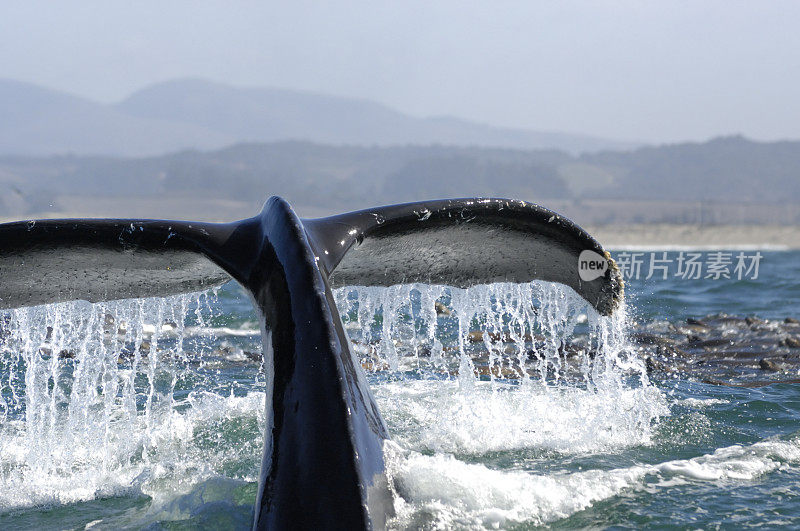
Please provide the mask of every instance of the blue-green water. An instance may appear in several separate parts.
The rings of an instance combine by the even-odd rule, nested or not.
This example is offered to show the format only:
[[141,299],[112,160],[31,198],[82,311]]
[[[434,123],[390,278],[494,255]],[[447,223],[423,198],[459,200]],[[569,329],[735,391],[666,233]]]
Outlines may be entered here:
[[[743,316],[753,315],[769,319],[800,318],[800,279],[796,276],[800,270],[800,251],[766,251],[762,250],[758,278],[753,280],[752,273],[741,280],[720,278],[716,280],[708,279],[685,279],[674,276],[678,266],[672,264],[668,280],[662,280],[659,272],[649,280],[644,280],[645,275],[644,267],[638,280],[627,280],[626,298],[634,316],[646,320],[656,318],[678,320],[690,317],[699,317],[720,312]],[[667,260],[677,261],[678,251],[668,251]],[[702,261],[707,262],[711,251],[699,251],[702,255]],[[644,263],[649,262],[650,252],[645,252]],[[752,256],[756,251],[744,251],[746,256]],[[740,251],[730,251],[734,257]],[[620,252],[612,252],[612,256],[618,256]],[[662,252],[656,252],[658,258]]]
[[[800,383],[780,383],[799,378],[796,350],[781,343],[800,334],[785,317],[800,317],[800,252],[762,251],[758,279],[687,279],[674,276],[627,281],[628,319],[624,322],[599,322],[561,290],[533,291],[541,309],[529,315],[522,305],[498,318],[486,317],[486,308],[500,297],[531,295],[507,286],[467,294],[424,289],[364,290],[358,295],[339,292],[340,309],[394,438],[385,453],[398,495],[394,528],[685,527],[800,526]],[[255,498],[265,415],[258,326],[252,308],[237,286],[230,283],[213,296],[93,305],[74,303],[13,312],[4,318],[0,375],[0,528],[70,529],[135,528],[249,528]],[[644,372],[643,353],[618,333],[620,329],[669,337],[687,335],[681,349],[717,336],[730,339],[732,347],[691,350],[687,356],[703,355],[702,365],[685,361],[681,372]],[[717,313],[738,317],[757,316],[760,321],[724,320],[736,324],[681,331],[689,317],[708,322]],[[754,359],[737,358],[747,369],[732,375],[708,360],[735,352],[758,352]],[[461,313],[468,328],[484,328],[483,341],[460,337],[455,317]],[[761,371],[757,358],[774,355],[780,370]],[[557,350],[570,331],[575,338],[573,355]],[[489,340],[491,333],[516,339]],[[442,303],[438,317],[432,302]]]

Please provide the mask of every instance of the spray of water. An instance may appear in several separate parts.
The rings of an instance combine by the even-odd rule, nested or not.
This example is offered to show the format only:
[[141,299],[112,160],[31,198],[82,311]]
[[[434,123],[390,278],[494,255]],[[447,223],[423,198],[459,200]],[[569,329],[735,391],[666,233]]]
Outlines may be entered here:
[[[568,287],[536,281],[530,284],[493,284],[464,290],[424,285],[339,289],[334,294],[354,349],[368,373],[377,401],[395,440],[386,448],[387,466],[398,494],[398,528],[421,523],[546,521],[619,491],[629,472],[569,476],[569,480],[531,478],[528,471],[547,456],[591,454],[650,444],[654,422],[668,411],[664,399],[649,382],[643,365],[626,346],[624,309],[613,318],[601,317]],[[248,357],[236,341],[258,340],[256,327],[232,328],[214,320],[215,298],[207,293],[177,297],[92,304],[79,301],[10,311],[0,324],[0,513],[37,505],[58,505],[114,495],[148,495],[155,499],[147,521],[182,519],[199,486],[219,476],[252,482],[257,478],[265,423],[263,369],[251,361],[247,370],[239,370]],[[510,470],[495,470],[481,463],[497,453],[506,455]],[[541,490],[522,497],[511,491],[523,487]],[[573,483],[583,489],[577,499]]]
[[579,379],[590,388],[618,386],[623,379],[634,375],[646,385],[646,372],[637,357],[628,355],[624,335],[625,314],[623,309],[610,318],[600,317],[588,303],[564,285],[542,282],[526,284],[493,284],[464,289],[414,284],[389,287],[350,287],[337,290],[335,296],[344,321],[362,356],[362,362],[369,367],[416,373],[429,376],[437,372],[446,376],[461,375],[459,381],[464,386],[471,386],[475,375],[490,380],[517,380],[524,386],[533,381],[556,385]]
[[[568,514],[621,491],[639,476],[638,471],[596,472],[575,475],[535,477],[531,473],[555,456],[618,452],[632,446],[650,445],[658,418],[669,413],[665,398],[649,381],[642,361],[634,355],[625,337],[626,319],[624,307],[612,317],[603,317],[567,286],[544,282],[525,284],[495,284],[459,289],[422,285],[344,288],[336,292],[337,302],[363,365],[380,376],[382,384],[375,387],[376,398],[396,440],[386,448],[388,466],[398,492],[396,527],[478,526],[527,521],[542,523]],[[474,463],[497,460],[500,455],[505,468],[529,470],[512,472]]]
[[[4,315],[0,345],[0,452],[0,512],[38,505],[58,505],[120,494],[174,496],[207,477],[222,475],[251,481],[258,477],[257,460],[263,438],[263,392],[258,392],[259,382],[252,380],[253,371],[220,370],[219,356],[232,353],[211,335],[191,332],[204,329],[213,316],[214,295],[203,293],[160,299],[128,300],[94,304],[79,301],[13,310]],[[218,446],[220,436],[242,439]]]

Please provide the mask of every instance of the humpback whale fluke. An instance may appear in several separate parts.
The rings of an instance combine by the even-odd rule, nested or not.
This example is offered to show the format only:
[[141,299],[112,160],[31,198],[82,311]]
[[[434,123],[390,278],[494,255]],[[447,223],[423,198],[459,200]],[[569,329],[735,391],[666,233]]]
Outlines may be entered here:
[[[46,220],[0,224],[0,309],[78,299],[93,301],[174,294],[208,288],[235,279],[250,293],[261,313],[267,385],[267,425],[254,529],[313,528],[382,528],[393,512],[393,499],[385,472],[382,448],[388,432],[356,358],[351,352],[330,288],[348,285],[386,285],[421,282],[462,287],[500,281],[523,282],[539,279],[567,284],[603,314],[611,314],[622,299],[622,283],[618,270],[598,243],[572,222],[535,204],[499,199],[459,199],[413,203],[377,208],[320,219],[300,220],[283,198],[271,197],[258,217],[222,224],[153,220]],[[579,255],[588,249],[609,260],[602,275],[588,282],[579,275]]]

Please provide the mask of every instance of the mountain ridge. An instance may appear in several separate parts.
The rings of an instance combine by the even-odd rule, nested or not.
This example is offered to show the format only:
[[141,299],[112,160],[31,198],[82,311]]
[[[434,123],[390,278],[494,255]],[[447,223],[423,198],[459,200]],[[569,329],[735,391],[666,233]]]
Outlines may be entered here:
[[142,88],[116,104],[101,104],[85,98],[19,81],[0,79],[0,155],[20,155],[41,156],[65,154],[123,156],[155,156],[183,149],[213,150],[243,142],[270,142],[289,140],[356,146],[429,145],[480,146],[519,149],[557,149],[571,153],[632,148],[639,144],[602,139],[586,135],[497,127],[448,116],[421,118],[411,116],[374,101],[279,88],[242,88],[191,78],[161,82]]

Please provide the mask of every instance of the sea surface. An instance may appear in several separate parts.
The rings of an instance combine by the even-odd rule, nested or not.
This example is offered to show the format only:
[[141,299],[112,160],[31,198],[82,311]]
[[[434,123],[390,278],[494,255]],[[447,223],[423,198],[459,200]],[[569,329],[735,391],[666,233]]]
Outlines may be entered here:
[[[643,251],[641,272],[627,271],[626,307],[613,318],[599,317],[567,287],[545,283],[489,285],[463,290],[421,285],[386,288],[350,288],[336,292],[337,305],[393,438],[385,447],[387,467],[396,494],[394,529],[648,528],[800,527],[800,343],[800,325],[790,318],[800,318],[800,251],[761,251],[758,271],[734,271],[739,250],[727,257],[699,250],[705,268],[697,279],[679,269],[679,250]],[[232,283],[212,292],[177,297],[102,303],[72,302],[5,312],[0,326],[0,529],[249,529],[256,492],[266,416],[259,324],[250,302],[238,285]],[[629,250],[612,253],[620,263],[630,259]],[[649,259],[656,257],[660,266],[649,276]],[[714,274],[729,257],[727,276]]]

